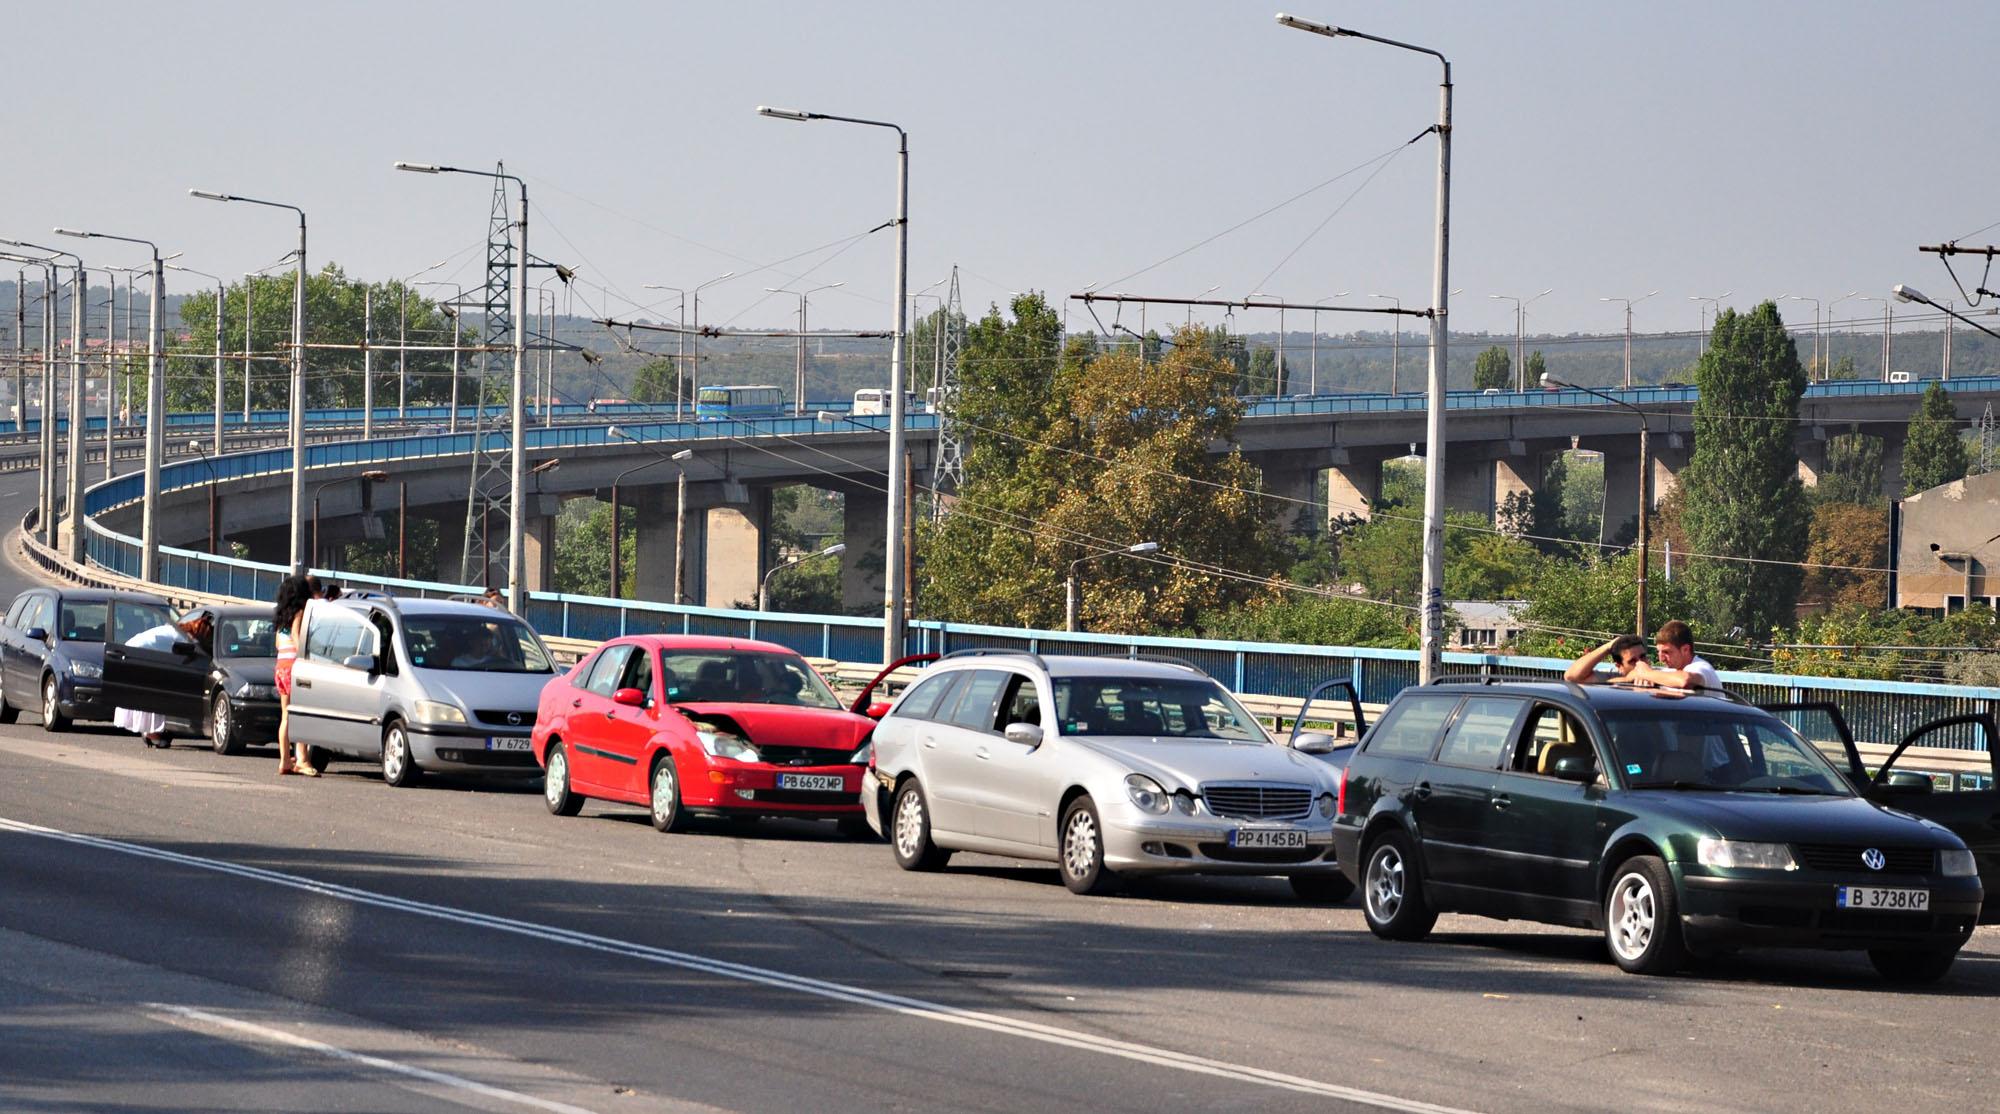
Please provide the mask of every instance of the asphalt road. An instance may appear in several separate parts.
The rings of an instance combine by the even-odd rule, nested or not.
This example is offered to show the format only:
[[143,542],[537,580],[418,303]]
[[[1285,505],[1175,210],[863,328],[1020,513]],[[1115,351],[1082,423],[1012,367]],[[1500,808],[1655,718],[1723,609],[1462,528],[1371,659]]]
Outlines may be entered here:
[[[1989,1050],[2000,989],[2000,930],[1982,930],[1941,987],[1916,993],[1884,986],[1858,954],[1747,953],[1665,980],[1620,974],[1591,933],[1446,917],[1432,942],[1393,946],[1369,936],[1356,907],[1302,907],[1281,880],[1190,880],[1141,884],[1119,898],[1075,898],[1043,867],[963,854],[940,876],[899,872],[885,846],[844,841],[829,826],[777,821],[659,835],[638,810],[592,804],[576,819],[550,817],[532,787],[437,782],[391,791],[371,768],[342,764],[322,779],[278,778],[270,750],[229,759],[185,746],[155,752],[106,726],[48,736],[29,714],[0,732],[0,1110],[1045,1110],[1065,1105],[1097,1111],[1251,1110],[1963,1110],[1992,1108],[2000,1066]],[[33,484],[0,482],[0,512],[16,522]],[[0,567],[0,589],[20,588],[27,573]]]

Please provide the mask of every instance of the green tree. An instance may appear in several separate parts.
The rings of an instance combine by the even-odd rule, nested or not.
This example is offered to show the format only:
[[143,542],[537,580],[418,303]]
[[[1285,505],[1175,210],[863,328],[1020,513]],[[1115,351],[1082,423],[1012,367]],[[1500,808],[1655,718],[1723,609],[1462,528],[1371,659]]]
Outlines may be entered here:
[[1866,505],[1882,502],[1882,444],[1881,439],[1854,432],[1833,435],[1826,442],[1825,466],[1813,495],[1822,502]]
[[1418,648],[1418,638],[1413,613],[1367,601],[1315,594],[1291,593],[1263,596],[1242,607],[1205,615],[1197,629],[1200,637],[1245,641],[1406,649]]
[[[1634,630],[1636,614],[1637,554],[1628,553],[1612,558],[1589,557],[1581,561],[1548,561],[1525,594],[1529,605],[1520,613],[1526,632],[1517,645],[1522,653],[1573,658],[1613,634]],[[1665,579],[1656,560],[1648,570],[1649,623],[1656,628],[1667,619],[1697,613],[1688,578]],[[1698,636],[1708,642],[1710,632],[1698,628]]]
[[1812,506],[1807,562],[1814,567],[1808,568],[1802,592],[1805,599],[1826,606],[1860,605],[1878,607],[1886,605],[1886,573],[1870,571],[1888,566],[1888,515],[1885,506],[1821,501]]
[[[1477,600],[1519,598],[1530,587],[1542,562],[1534,545],[1489,529],[1483,516],[1467,512],[1446,513],[1444,590],[1447,598]],[[1342,581],[1362,584],[1374,599],[1414,605],[1420,592],[1422,531],[1421,516],[1409,509],[1399,507],[1379,513],[1344,541],[1339,555]]]
[[1909,495],[1964,478],[1967,473],[1968,460],[1951,397],[1940,383],[1933,382],[1926,390],[1916,412],[1909,422],[1903,457],[1904,494]]
[[[592,499],[572,499],[564,503],[556,524],[554,566],[556,591],[566,593],[599,596],[609,595],[611,561],[610,504]],[[637,516],[628,508],[624,514],[620,539],[620,557],[626,581],[624,596],[632,598],[636,580],[629,571],[636,568]]]
[[1512,384],[1511,361],[1507,351],[1499,345],[1493,345],[1480,352],[1476,359],[1474,375],[1474,388],[1479,390],[1492,389],[1508,389]]
[[1827,366],[1824,378],[1830,381],[1854,380],[1859,378],[1859,372],[1851,355],[1834,360]]
[[633,376],[630,399],[635,402],[646,403],[673,402],[679,387],[674,358],[660,355],[640,366]]
[[[1717,317],[1709,348],[1695,367],[1695,382],[1701,393],[1693,408],[1695,451],[1682,476],[1685,529],[1699,557],[1690,556],[1689,576],[1705,608],[1696,629],[1714,632],[1740,627],[1755,638],[1793,622],[1808,539],[1808,513],[1793,441],[1799,401],[1807,384],[1796,350],[1774,303],[1767,300],[1745,314],[1727,308]],[[1655,608],[1662,617],[1674,614]]]
[[1540,384],[1542,376],[1548,371],[1543,354],[1539,349],[1529,353],[1525,363],[1523,380],[1529,389],[1537,388]]
[[1259,347],[1250,351],[1247,370],[1244,374],[1240,393],[1249,395],[1267,396],[1279,393],[1279,385],[1275,350],[1267,347]]

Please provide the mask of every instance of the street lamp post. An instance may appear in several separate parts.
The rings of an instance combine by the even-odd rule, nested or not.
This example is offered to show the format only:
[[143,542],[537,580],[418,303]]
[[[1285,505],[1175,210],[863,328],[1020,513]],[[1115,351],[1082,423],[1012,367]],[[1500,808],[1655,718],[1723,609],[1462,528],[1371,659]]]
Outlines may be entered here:
[[[699,315],[700,307],[700,292],[704,289],[733,277],[737,273],[732,271],[696,285],[690,292],[690,300],[692,304],[692,347],[691,360],[687,369],[687,395],[692,402],[699,391],[699,376],[701,355]],[[680,416],[677,402],[677,418]]]
[[1257,298],[1277,301],[1279,318],[1278,339],[1275,347],[1274,374],[1274,395],[1281,396],[1285,393],[1284,341],[1285,336],[1284,319],[1284,299],[1280,295],[1259,291],[1246,295],[1246,302],[1252,298]]
[[510,406],[510,498],[508,548],[508,607],[515,615],[525,615],[527,601],[524,584],[526,476],[525,451],[526,331],[526,304],[529,264],[528,223],[529,206],[527,186],[520,177],[498,171],[483,171],[428,164],[396,162],[395,169],[428,174],[453,173],[513,181],[520,193],[517,252],[518,275],[513,283],[514,313],[513,366]]
[[169,263],[168,268],[210,279],[216,283],[216,303],[214,315],[213,389],[214,393],[212,423],[213,430],[211,442],[219,453],[223,451],[224,439],[224,365],[223,342],[224,318],[223,308],[226,296],[224,280],[217,276],[178,264]]
[[1349,292],[1344,291],[1315,301],[1312,313],[1312,334],[1309,361],[1309,394],[1317,395],[1317,351],[1319,336],[1317,317],[1319,311],[1317,307],[1326,301],[1347,297]]
[[1440,51],[1279,13],[1276,18],[1281,25],[1329,37],[1351,37],[1434,57],[1442,65],[1439,119],[1433,130],[1438,138],[1433,304],[1430,326],[1430,351],[1427,390],[1427,437],[1422,584],[1422,624],[1419,684],[1435,681],[1441,661],[1443,634],[1443,504],[1448,343],[1449,196],[1452,125],[1452,84],[1450,63]]
[[1726,291],[1716,296],[1690,296],[1689,299],[1701,303],[1700,330],[1698,334],[1698,356],[1705,354],[1705,344],[1709,329],[1709,314],[1712,306],[1715,314],[1719,318],[1721,300],[1730,296],[1734,291]]
[[1562,387],[1580,390],[1632,411],[1640,422],[1640,464],[1638,482],[1638,496],[1639,504],[1637,533],[1638,565],[1636,579],[1636,634],[1644,639],[1648,632],[1649,505],[1650,475],[1652,469],[1647,418],[1643,410],[1629,402],[1594,388],[1564,381],[1544,372],[1540,380],[1545,387]]
[[208,552],[212,555],[219,555],[220,528],[219,523],[219,494],[217,488],[217,476],[212,458],[204,449],[203,443],[197,439],[188,441],[188,448],[196,454],[206,467],[209,476],[208,493]]
[[306,357],[305,305],[307,264],[307,231],[306,216],[302,208],[288,204],[223,193],[190,189],[191,196],[214,201],[244,203],[288,210],[298,215],[299,241],[296,249],[293,318],[293,346],[289,405],[288,438],[292,456],[290,491],[290,562],[295,572],[302,570],[305,562],[305,474],[306,466],[304,424]]
[[1811,301],[1815,307],[1814,351],[1813,362],[1818,369],[1818,378],[1823,381],[1826,377],[1826,365],[1821,356],[1822,331],[1821,299],[1802,296],[1780,295],[1785,300]]
[[1624,349],[1623,386],[1629,389],[1632,385],[1632,306],[1658,294],[1658,289],[1638,298],[1601,297],[1597,300],[1609,302],[1618,302],[1623,304],[1625,321],[1624,334]]
[[616,476],[611,486],[611,512],[613,544],[611,562],[611,596],[622,599],[619,593],[622,576],[622,556],[619,542],[620,516],[620,483],[627,474],[662,463],[673,463],[677,470],[674,574],[674,604],[685,603],[684,578],[684,553],[687,488],[685,465],[694,455],[694,449],[684,449],[666,455],[617,426],[607,428],[607,437],[624,440],[654,452],[658,459],[627,469]]
[[1890,369],[1889,362],[1890,354],[1889,343],[1890,313],[1891,299],[1864,295],[1857,291],[1845,296],[1838,301],[1853,299],[1868,302],[1877,302],[1884,306],[1884,327],[1880,381],[1888,382]]
[[448,433],[456,433],[458,421],[462,322],[462,301],[465,293],[461,284],[437,280],[415,283],[419,286],[451,286],[454,290],[453,302],[438,306],[452,322],[452,366],[449,404]]
[[1144,554],[1159,550],[1159,543],[1152,541],[1144,541],[1122,549],[1109,550],[1079,558],[1070,562],[1065,582],[1065,629],[1070,632],[1080,632],[1081,589],[1079,578],[1079,568],[1084,564],[1104,558],[1124,554]]
[[1391,300],[1397,312],[1394,318],[1394,331],[1392,343],[1391,394],[1398,394],[1401,324],[1401,306],[1399,297],[1380,294],[1370,294],[1371,299]]
[[101,233],[58,228],[58,234],[90,239],[103,239],[145,245],[152,254],[152,289],[150,304],[147,404],[147,425],[145,433],[144,486],[141,549],[141,579],[150,583],[158,580],[160,471],[164,455],[165,407],[161,321],[164,264],[156,244],[147,240]]
[[844,552],[846,547],[844,543],[836,543],[816,552],[807,554],[775,567],[765,574],[760,584],[758,599],[758,611],[769,612],[769,587],[771,579],[778,573],[807,561],[821,557],[838,555]]
[[808,295],[823,290],[843,287],[845,282],[835,282],[800,292],[766,287],[765,291],[773,293],[794,293],[798,298],[798,331],[796,353],[794,414],[801,416],[805,413],[807,349],[806,342]]
[[[72,535],[68,551],[70,558],[80,564],[83,559],[83,540],[81,519],[83,462],[82,453],[85,426],[82,403],[84,314],[87,297],[87,274],[80,255],[17,240],[0,240],[1,244],[67,257],[73,261],[71,309],[71,371],[69,397],[66,465],[69,491],[63,500]],[[45,332],[44,355],[45,373],[42,442],[45,446],[42,483],[46,510],[38,522],[49,546],[58,543],[56,504],[55,455],[57,424],[53,399],[55,356],[52,327]],[[45,322],[55,322],[59,308],[53,300],[45,298]],[[50,264],[48,273],[52,280],[57,268]],[[54,289],[52,282],[45,293]]]
[[1551,288],[1524,299],[1519,297],[1490,293],[1489,298],[1499,300],[1507,300],[1514,303],[1516,322],[1515,371],[1516,390],[1523,391],[1527,389],[1525,373],[1526,369],[1524,354],[1524,335],[1525,307],[1552,292]]
[[[57,265],[53,259],[0,253],[0,258],[41,267],[43,271],[41,334],[40,418],[37,442],[37,526],[50,544],[54,545],[55,491],[55,420],[52,406],[55,350]],[[24,400],[20,408],[20,426],[25,430],[26,410]]]
[[905,353],[908,297],[908,176],[909,148],[907,131],[898,125],[881,121],[761,106],[757,110],[760,115],[797,121],[825,120],[892,129],[898,137],[895,287],[893,303],[894,318],[890,391],[890,417],[885,556],[885,610],[883,662],[892,662],[902,655],[905,638],[904,598],[906,591],[904,563],[894,559],[902,538],[907,496],[905,485],[906,383]]
[[643,288],[655,290],[669,290],[679,295],[677,311],[678,326],[677,333],[677,353],[675,359],[675,421],[683,420],[684,416],[685,387],[687,370],[687,335],[686,326],[687,294],[685,289],[657,284],[643,284]]
[[382,470],[370,470],[362,472],[359,476],[343,476],[323,481],[314,487],[311,500],[311,544],[312,552],[311,563],[316,565],[321,562],[322,555],[320,549],[320,494],[326,486],[358,480],[363,483],[373,483],[385,481],[389,478],[387,472]]

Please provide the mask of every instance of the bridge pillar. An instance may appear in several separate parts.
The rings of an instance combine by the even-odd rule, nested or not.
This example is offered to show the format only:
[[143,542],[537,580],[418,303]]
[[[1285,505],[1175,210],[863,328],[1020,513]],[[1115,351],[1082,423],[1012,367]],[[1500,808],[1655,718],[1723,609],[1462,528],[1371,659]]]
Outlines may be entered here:
[[1380,489],[1381,468],[1384,457],[1342,449],[1335,451],[1335,460],[1327,470],[1327,510],[1329,517],[1349,515],[1362,520],[1369,518]]
[[700,597],[708,607],[755,607],[763,571],[763,538],[770,520],[770,488],[748,489],[746,485],[725,482],[725,487],[740,489],[724,495],[728,501],[706,511],[701,549],[703,581]]
[[1604,454],[1604,492],[1600,531],[1600,542],[1610,543],[1622,536],[1635,537],[1639,507],[1638,487],[1640,463],[1635,440],[1629,450],[1608,449]]
[[1495,462],[1467,446],[1462,446],[1456,454],[1448,452],[1444,470],[1445,491],[1444,501],[1447,511],[1468,511],[1480,514],[1491,520],[1494,512],[1497,481]]
[[1678,488],[1678,477],[1691,458],[1692,434],[1686,431],[1653,434],[1650,447],[1653,457],[1653,470],[1650,496],[1655,510],[1671,492]]
[[842,541],[847,547],[841,557],[841,599],[843,610],[858,610],[862,608],[880,609],[884,600],[886,567],[883,555],[886,542],[887,502],[885,493],[869,490],[850,490],[845,493]]
[[1795,447],[1798,457],[1797,475],[1806,487],[1817,487],[1826,466],[1826,451],[1828,431],[1825,426],[1812,426],[1801,430],[1795,441]]
[[1285,467],[1266,464],[1260,466],[1263,490],[1266,496],[1265,512],[1283,532],[1300,531],[1317,532],[1324,524],[1328,508],[1322,501],[1318,480],[1320,469],[1309,467]]
[[1902,498],[1904,485],[1903,470],[1904,448],[1907,437],[1907,427],[1902,425],[1891,425],[1871,428],[1867,431],[1880,437],[1882,444],[1881,467],[1881,492],[1884,497],[1893,500]]
[[528,518],[524,524],[523,585],[525,590],[546,592],[555,590],[555,529],[558,516],[553,513]]
[[[701,603],[707,578],[703,558],[706,546],[708,513],[722,495],[721,483],[691,483],[688,488],[687,538],[677,539],[678,492],[675,484],[623,488],[624,518],[636,526],[634,568],[621,572],[636,599],[661,603]],[[675,599],[675,547],[678,540],[683,543],[685,601]]]

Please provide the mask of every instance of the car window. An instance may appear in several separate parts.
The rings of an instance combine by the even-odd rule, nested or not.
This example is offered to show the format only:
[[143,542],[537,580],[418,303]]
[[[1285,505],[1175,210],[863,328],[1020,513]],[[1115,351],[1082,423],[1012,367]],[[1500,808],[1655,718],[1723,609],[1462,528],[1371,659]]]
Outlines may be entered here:
[[1475,697],[1466,701],[1438,753],[1437,762],[1489,770],[1497,768],[1501,756],[1514,737],[1514,727],[1525,707],[1525,700],[1496,697]]
[[1760,792],[1813,792],[1844,796],[1852,793],[1845,780],[1815,747],[1777,719],[1733,712],[1696,711],[1683,713],[1633,712],[1605,716],[1616,756],[1630,788],[1697,788]]
[[12,629],[21,629],[21,618],[32,598],[25,594],[16,598],[11,605],[5,619],[6,625]]
[[498,673],[553,673],[553,668],[534,632],[524,623],[503,613],[489,611],[487,615],[404,615],[404,641],[413,666],[430,669]]
[[907,692],[893,710],[895,716],[905,718],[934,719],[941,702],[964,674],[960,672],[950,672],[922,678]]
[[1576,757],[1595,762],[1595,752],[1585,728],[1574,715],[1554,705],[1538,704],[1533,707],[1522,729],[1510,768],[1516,772],[1552,776],[1555,762],[1566,757]]
[[1037,688],[1032,678],[1016,674],[1011,679],[1001,702],[1001,713],[996,723],[997,727],[1003,730],[1012,723],[1024,723],[1040,726],[1042,719]]
[[80,642],[103,642],[107,624],[108,604],[103,601],[74,601],[64,600],[60,604],[55,632],[60,640]]
[[1392,707],[1369,734],[1363,744],[1363,752],[1375,756],[1390,757],[1425,758],[1429,756],[1447,720],[1458,704],[1458,696],[1435,695],[1411,697]]
[[274,620],[267,617],[250,618],[225,618],[218,623],[217,652],[223,656],[241,658],[270,658],[276,655],[275,639],[276,629]]
[[945,717],[950,723],[976,730],[992,732],[998,699],[1012,674],[991,670],[975,670],[961,687],[959,698],[955,706]]
[[668,650],[663,651],[659,677],[669,703],[753,703],[841,709],[845,705],[801,656],[788,652],[719,649],[709,650]]
[[592,668],[585,687],[592,693],[608,698],[614,693],[634,648],[631,644],[622,644],[606,648],[599,656]]
[[646,700],[650,703],[654,697],[652,653],[642,647],[635,647],[635,652],[631,655],[619,683],[618,687],[636,689],[645,694]]
[[1270,742],[1260,725],[1212,678],[1191,674],[1175,676],[1120,677],[1116,676],[1055,677],[1054,682],[1055,713],[1061,734],[1068,736],[1152,736],[1209,739],[1225,742]]
[[39,595],[32,597],[23,615],[21,629],[25,630],[39,627],[47,630],[51,625],[49,620],[51,610],[50,597]]
[[314,606],[308,621],[307,637],[304,654],[308,659],[339,664],[347,658],[365,652],[361,649],[366,631],[364,623],[358,615],[344,609],[319,604]]
[[380,612],[370,612],[368,620],[373,633],[371,644],[376,647],[377,671],[386,675],[393,675],[397,674],[394,645],[394,627],[388,616]]
[[[130,643],[136,636],[163,626],[171,626],[174,620],[169,610],[156,605],[136,603],[121,600],[111,602],[108,608],[110,619],[110,641],[120,644]],[[170,644],[182,637],[176,634],[166,640]],[[98,641],[103,639],[103,632],[100,626]]]

